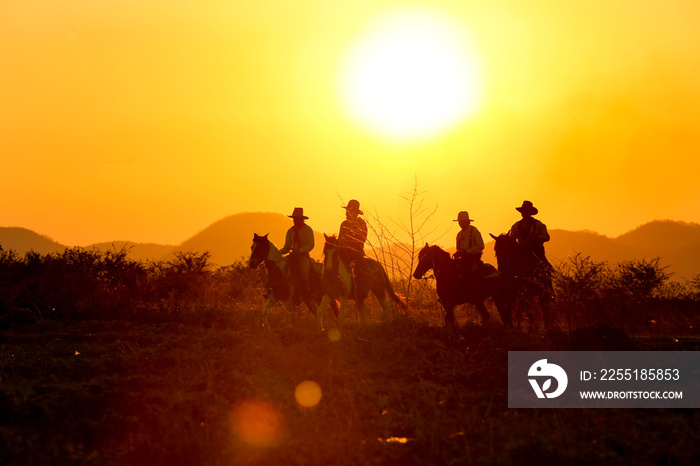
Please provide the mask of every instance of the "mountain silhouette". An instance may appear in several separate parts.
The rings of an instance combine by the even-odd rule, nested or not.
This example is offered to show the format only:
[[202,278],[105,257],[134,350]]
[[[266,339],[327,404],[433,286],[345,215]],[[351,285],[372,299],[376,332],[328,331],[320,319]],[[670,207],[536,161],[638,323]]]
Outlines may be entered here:
[[[183,252],[192,251],[209,251],[211,255],[211,262],[220,265],[228,265],[249,257],[254,233],[260,235],[269,234],[268,239],[279,249],[283,248],[287,231],[293,224],[292,220],[283,214],[255,212],[257,213],[239,213],[224,218],[214,223],[179,245],[175,249]],[[323,234],[318,232],[314,231],[315,246],[310,255],[317,259],[321,258],[324,241]]]
[[643,251],[646,258],[660,257],[662,265],[669,265],[668,271],[674,272],[674,278],[692,278],[700,273],[700,225],[695,223],[682,222],[667,220],[656,220],[643,225],[617,238],[620,243]]
[[[632,260],[649,260],[659,256],[661,266],[668,266],[667,271],[673,273],[673,280],[691,279],[700,273],[700,224],[666,220],[656,220],[638,227],[613,239],[591,231],[578,231],[574,232],[554,229],[549,231],[551,239],[545,246],[547,256],[554,265],[564,262],[579,252],[583,257],[589,256],[593,260],[599,262],[605,261],[611,264]],[[485,245],[484,260],[494,257],[492,241]]]
[[23,255],[30,250],[42,254],[47,254],[58,251],[63,251],[66,247],[46,236],[37,233],[29,229],[18,227],[0,227],[0,246],[6,250],[14,250],[18,255]]
[[[597,261],[605,261],[612,265],[625,260],[661,258],[661,266],[668,266],[667,272],[672,272],[674,280],[691,279],[700,273],[700,224],[665,220],[656,220],[640,226],[616,238],[612,238],[590,231],[570,231],[555,229],[550,230],[551,241],[545,244],[547,254],[554,265],[564,262],[577,253]],[[278,213],[257,212],[235,214],[217,221],[178,245],[147,244],[118,241],[94,244],[86,247],[106,250],[128,248],[130,258],[136,260],[172,260],[175,252],[210,252],[212,264],[228,265],[248,257],[254,232],[260,235],[269,234],[269,239],[279,248],[283,247],[285,235],[292,222],[287,216]],[[5,250],[14,249],[20,256],[31,250],[43,254],[63,251],[66,247],[48,237],[24,228],[14,227],[0,227],[0,244]],[[320,232],[315,232],[316,245],[311,255],[317,259],[321,257],[324,239]],[[483,261],[496,264],[492,240],[485,245]]]

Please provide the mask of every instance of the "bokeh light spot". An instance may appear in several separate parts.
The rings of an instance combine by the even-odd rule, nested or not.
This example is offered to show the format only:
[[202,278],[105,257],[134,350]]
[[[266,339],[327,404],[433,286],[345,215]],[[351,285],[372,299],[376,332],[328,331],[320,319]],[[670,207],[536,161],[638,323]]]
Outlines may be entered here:
[[333,342],[338,341],[339,341],[341,337],[341,333],[339,329],[335,328],[330,328],[327,333],[329,340]]
[[314,381],[307,380],[300,383],[295,390],[295,396],[296,400],[301,406],[308,407],[316,406],[321,401],[322,393],[320,386]]
[[269,404],[262,401],[246,401],[235,408],[232,413],[232,423],[233,431],[245,442],[252,445],[260,447],[269,447],[278,444],[282,436],[283,424],[283,419],[279,411]]

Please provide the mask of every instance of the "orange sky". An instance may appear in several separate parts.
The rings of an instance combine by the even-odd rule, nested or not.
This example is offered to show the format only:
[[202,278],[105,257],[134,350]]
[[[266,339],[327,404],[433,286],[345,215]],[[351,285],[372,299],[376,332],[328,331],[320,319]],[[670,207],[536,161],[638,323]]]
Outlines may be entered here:
[[700,130],[700,3],[693,1],[622,0],[434,1],[423,3],[465,29],[478,58],[483,86],[479,111],[438,137],[410,143],[387,140],[354,122],[342,108],[338,83],[344,57],[376,16],[421,2],[370,0],[225,2],[221,1],[137,0],[5,0],[0,3],[0,148],[4,178],[0,188],[0,226],[24,226],[69,245],[124,239],[140,242],[178,243],[222,217],[244,211],[270,211],[290,214],[294,206],[303,206],[314,229],[334,234],[343,216],[340,199],[359,198],[365,212],[376,212],[385,222],[406,220],[407,205],[401,198],[417,178],[427,207],[437,206],[433,227],[450,231],[444,242],[452,244],[457,211],[467,209],[483,234],[505,232],[519,217],[515,209],[525,198],[534,202],[548,228],[589,229],[615,236],[656,218],[700,222]]

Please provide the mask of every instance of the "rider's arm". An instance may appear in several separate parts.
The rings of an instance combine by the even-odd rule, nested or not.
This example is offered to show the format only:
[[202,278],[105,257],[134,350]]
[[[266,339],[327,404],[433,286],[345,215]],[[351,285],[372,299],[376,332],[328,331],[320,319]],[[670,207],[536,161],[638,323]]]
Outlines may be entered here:
[[549,235],[546,227],[543,223],[538,221],[535,235],[537,240],[541,242],[546,242],[550,240],[550,236]]
[[291,250],[293,238],[293,233],[291,227],[287,232],[285,241],[285,245],[283,247],[279,252],[283,255],[287,253]]

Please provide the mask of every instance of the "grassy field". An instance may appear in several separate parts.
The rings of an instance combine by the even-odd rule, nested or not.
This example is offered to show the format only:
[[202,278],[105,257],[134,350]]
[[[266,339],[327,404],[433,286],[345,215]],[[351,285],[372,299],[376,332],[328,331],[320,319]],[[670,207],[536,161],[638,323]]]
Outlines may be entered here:
[[[589,409],[545,410],[507,409],[507,354],[508,350],[700,349],[696,340],[642,342],[605,328],[567,333],[527,334],[492,324],[482,326],[467,322],[455,333],[436,325],[427,314],[380,323],[346,325],[335,342],[327,333],[318,333],[311,315],[295,316],[291,326],[282,326],[279,309],[271,315],[272,330],[260,329],[258,311],[252,306],[238,306],[235,310],[193,309],[171,318],[155,320],[68,320],[18,319],[0,331],[0,464],[19,465],[70,464],[140,465],[337,464],[700,464],[700,414],[694,410],[628,409]],[[296,386],[309,379],[319,385],[323,397],[314,407],[302,407],[295,399]]]

